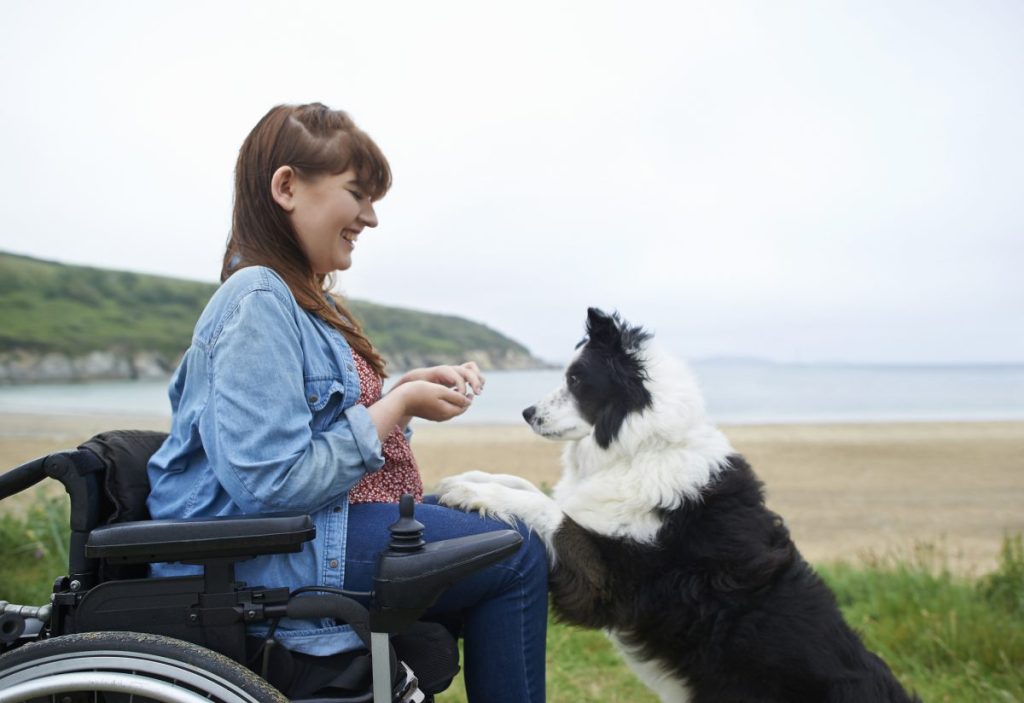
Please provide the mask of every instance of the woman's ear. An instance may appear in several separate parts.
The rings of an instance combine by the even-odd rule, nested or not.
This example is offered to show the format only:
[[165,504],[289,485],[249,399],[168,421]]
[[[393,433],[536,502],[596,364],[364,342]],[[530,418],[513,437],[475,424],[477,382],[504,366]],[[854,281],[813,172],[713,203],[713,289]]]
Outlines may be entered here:
[[278,168],[274,173],[271,180],[271,190],[272,196],[276,203],[290,214],[294,208],[294,188],[297,177],[295,171],[289,166],[285,165]]

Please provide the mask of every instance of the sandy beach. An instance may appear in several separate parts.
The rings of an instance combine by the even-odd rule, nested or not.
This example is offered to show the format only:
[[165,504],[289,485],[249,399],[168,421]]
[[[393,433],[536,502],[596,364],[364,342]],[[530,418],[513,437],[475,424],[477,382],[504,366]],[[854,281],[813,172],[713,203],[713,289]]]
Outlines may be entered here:
[[[811,562],[852,561],[938,549],[955,572],[977,575],[994,567],[1004,534],[1024,533],[1024,422],[967,422],[963,423],[877,423],[826,425],[771,425],[723,427],[736,449],[746,456],[766,485],[769,506],[784,517],[801,551]],[[558,482],[560,444],[541,439],[524,426],[417,425],[413,445],[428,489],[445,475],[473,469],[519,474],[542,486]],[[148,417],[0,414],[0,470],[5,470],[37,456],[74,446],[97,432],[114,428],[167,429],[168,418]],[[17,511],[26,500],[22,498],[0,504],[3,513]]]

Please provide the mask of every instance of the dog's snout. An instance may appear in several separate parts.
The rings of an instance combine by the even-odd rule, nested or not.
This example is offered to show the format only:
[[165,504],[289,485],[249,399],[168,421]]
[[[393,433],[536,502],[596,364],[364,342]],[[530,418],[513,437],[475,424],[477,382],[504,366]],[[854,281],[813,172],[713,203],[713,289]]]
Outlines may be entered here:
[[522,415],[524,417],[525,421],[529,423],[536,414],[536,406],[530,406],[523,410]]

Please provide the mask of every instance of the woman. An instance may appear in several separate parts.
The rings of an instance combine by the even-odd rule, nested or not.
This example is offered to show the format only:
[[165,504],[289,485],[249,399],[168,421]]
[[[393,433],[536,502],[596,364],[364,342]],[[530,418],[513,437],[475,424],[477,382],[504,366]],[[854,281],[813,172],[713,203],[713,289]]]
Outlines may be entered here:
[[[377,225],[374,203],[391,187],[390,167],[379,149],[343,112],[312,104],[274,107],[255,127],[242,145],[236,166],[233,220],[219,287],[199,319],[191,344],[171,382],[172,426],[169,438],[149,463],[150,509],[153,518],[230,515],[284,511],[309,512],[316,526],[316,539],[300,553],[260,557],[236,565],[239,580],[270,587],[318,585],[369,592],[377,555],[387,544],[387,526],[396,516],[395,502],[404,491],[422,497],[422,485],[409,444],[411,417],[445,422],[471,407],[468,389],[480,394],[485,381],[474,363],[413,370],[400,377],[387,394],[380,394],[385,364],[341,300],[327,293],[334,271],[349,269],[360,233]],[[452,587],[434,610],[459,615],[463,625],[466,688],[471,701],[543,701],[547,571],[543,547],[527,533],[518,554]],[[301,672],[329,668],[338,654],[361,646],[350,629],[330,621],[282,621],[276,634]],[[416,514],[431,541],[508,527],[483,518],[430,503],[419,506]],[[168,563],[155,569],[161,575],[193,574],[195,567]]]

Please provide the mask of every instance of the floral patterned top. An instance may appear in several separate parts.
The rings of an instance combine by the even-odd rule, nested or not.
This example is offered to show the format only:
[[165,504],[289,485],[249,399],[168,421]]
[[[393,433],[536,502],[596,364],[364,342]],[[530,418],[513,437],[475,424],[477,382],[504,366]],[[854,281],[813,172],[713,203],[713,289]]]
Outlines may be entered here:
[[[421,502],[423,497],[423,483],[412,451],[403,429],[397,426],[382,443],[384,465],[377,471],[365,475],[349,490],[349,502],[354,504],[375,502],[396,503],[404,493],[411,493],[417,502]],[[381,398],[383,385],[382,380],[363,356],[353,350],[352,356],[359,376],[360,390],[358,404],[368,407]]]

